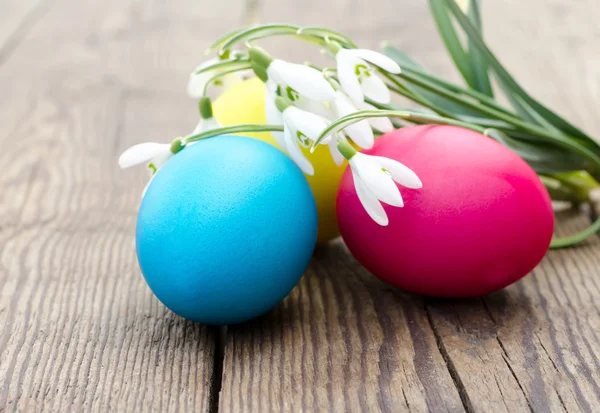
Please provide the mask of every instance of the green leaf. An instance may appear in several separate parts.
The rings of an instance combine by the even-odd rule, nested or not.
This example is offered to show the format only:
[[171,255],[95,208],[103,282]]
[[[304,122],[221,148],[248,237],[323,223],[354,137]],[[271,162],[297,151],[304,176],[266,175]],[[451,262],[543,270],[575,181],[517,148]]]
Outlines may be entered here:
[[528,104],[519,96],[511,93],[510,91],[502,81],[500,86],[505,90],[505,94],[507,98],[511,103],[516,112],[523,118],[529,122],[542,126],[548,130],[557,133],[563,133],[539,114]]
[[386,42],[384,42],[381,47],[383,53],[388,57],[396,62],[400,66],[402,70],[408,69],[425,70],[423,66],[402,50],[397,48],[390,45]]
[[510,136],[510,133],[504,133],[495,129],[488,129],[485,134],[492,138],[510,149],[528,163],[537,173],[546,174],[561,172],[566,172],[584,169],[587,164],[587,160],[583,157],[569,150],[547,142],[533,142],[516,139]]
[[[477,47],[473,43],[473,42],[469,37],[468,42],[468,55],[473,81],[473,85],[476,90],[488,96],[493,97],[493,90],[490,81],[488,70],[488,65],[486,60]],[[467,16],[480,33],[482,33],[482,25],[480,11],[480,0],[469,0],[469,6]]]
[[442,0],[429,0],[429,5],[439,32],[446,47],[457,68],[465,80],[470,86],[474,87],[474,83],[472,77],[471,69],[468,63],[467,53],[465,51],[453,25],[447,7]]
[[[386,55],[399,64],[403,71],[411,74],[417,77],[423,81],[427,81],[435,83],[439,86],[454,92],[454,91],[447,86],[454,86],[444,81],[438,82],[438,79],[433,76],[424,75],[425,69],[417,62],[401,50],[388,45],[384,45],[382,51]],[[454,101],[439,95],[415,84],[404,78],[407,82],[411,83],[411,89],[417,92],[427,100],[436,106],[454,114],[475,117],[482,116],[480,112],[464,106]]]
[[462,12],[454,0],[430,0],[430,2],[444,2],[453,14],[459,24],[465,32],[467,36],[483,55],[487,61],[490,68],[496,75],[501,82],[515,94],[519,95],[529,106],[550,123],[563,132],[570,135],[594,142],[589,136],[534,99],[519,85],[505,68],[501,64],[487,46],[476,28]]

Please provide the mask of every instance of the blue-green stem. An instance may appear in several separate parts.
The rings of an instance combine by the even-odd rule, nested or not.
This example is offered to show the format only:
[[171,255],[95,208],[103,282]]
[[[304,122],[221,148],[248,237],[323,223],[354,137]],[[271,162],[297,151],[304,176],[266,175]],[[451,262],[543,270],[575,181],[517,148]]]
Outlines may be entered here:
[[226,70],[231,70],[238,67],[241,69],[239,70],[248,69],[250,66],[250,60],[246,59],[237,59],[235,60],[222,60],[211,64],[201,68],[195,71],[194,74],[197,75],[208,72],[215,71],[222,72]]
[[249,132],[283,132],[283,125],[274,125],[266,124],[262,125],[256,124],[240,124],[238,125],[226,126],[209,130],[204,132],[187,136],[181,140],[182,145],[184,146],[190,143],[213,137],[231,134]]
[[326,39],[332,39],[350,47],[356,47],[350,39],[339,33],[329,29],[318,27],[303,27],[295,25],[279,24],[266,24],[233,32],[220,38],[208,48],[209,51],[218,49],[218,53],[221,55],[229,49],[237,44],[256,40],[267,37],[279,36],[283,35],[297,37],[310,42],[323,46],[326,44]]
[[225,76],[242,71],[251,69],[251,65],[249,64],[247,65],[241,66],[233,68],[228,70],[220,71],[215,74],[208,79],[204,86],[203,92],[203,96],[207,94],[208,88],[211,85],[216,81]]

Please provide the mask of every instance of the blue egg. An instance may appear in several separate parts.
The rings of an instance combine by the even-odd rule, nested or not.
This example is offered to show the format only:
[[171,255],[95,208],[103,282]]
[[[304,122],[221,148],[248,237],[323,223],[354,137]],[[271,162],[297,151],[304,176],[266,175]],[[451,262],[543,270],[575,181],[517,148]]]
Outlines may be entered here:
[[204,140],[186,148],[174,156],[157,174],[146,192],[138,214],[136,234],[137,255],[142,272],[150,288],[162,303],[180,316],[204,324],[233,324],[245,321],[265,313],[282,301],[298,282],[309,263],[317,237],[317,215],[315,201],[304,175],[292,161],[279,150],[261,141],[237,136],[224,136]]

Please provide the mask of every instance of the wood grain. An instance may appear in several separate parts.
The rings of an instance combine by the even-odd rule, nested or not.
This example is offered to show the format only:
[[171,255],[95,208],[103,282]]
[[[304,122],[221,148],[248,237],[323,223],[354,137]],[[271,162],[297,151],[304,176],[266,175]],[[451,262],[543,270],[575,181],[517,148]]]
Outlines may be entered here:
[[119,411],[208,411],[214,408],[212,388],[219,369],[215,362],[218,331],[185,321],[165,309],[149,291],[139,271],[134,250],[135,219],[145,178],[143,170],[120,172],[116,163],[119,153],[132,144],[150,140],[164,142],[189,131],[197,120],[195,104],[184,95],[187,75],[201,57],[209,36],[238,25],[242,18],[234,13],[214,24],[214,17],[228,10],[242,9],[238,1],[224,1],[207,12],[192,1],[95,1],[45,0],[43,13],[34,23],[25,23],[37,5],[32,2],[0,2],[0,23],[12,23],[0,29],[0,87],[4,98],[0,102],[0,163],[3,169],[0,186],[0,411]]
[[[595,411],[600,404],[600,394],[598,384],[600,345],[598,338],[598,299],[600,292],[597,287],[600,239],[595,238],[577,249],[551,251],[540,265],[524,280],[504,290],[481,299],[450,301],[428,299],[427,306],[435,333],[439,337],[446,360],[455,366],[457,382],[467,396],[467,406],[474,411]],[[558,233],[571,232],[585,225],[585,219],[574,210],[560,214]]]
[[[430,18],[425,2],[348,0],[288,2],[276,0],[223,0],[218,2],[115,0],[76,2],[66,0],[0,1],[0,109],[0,188],[0,401],[0,411],[225,411],[420,411],[443,412],[598,411],[600,404],[600,374],[599,243],[597,237],[577,249],[552,252],[529,277],[502,292],[474,300],[437,300],[409,295],[383,284],[358,265],[340,241],[318,251],[300,284],[281,305],[260,319],[224,330],[206,328],[185,321],[169,312],[152,296],[138,270],[133,244],[136,211],[146,178],[143,170],[119,171],[115,165],[119,153],[132,144],[145,141],[165,142],[192,129],[197,119],[196,107],[183,93],[189,71],[201,60],[204,47],[216,36],[243,23],[282,21],[330,26],[347,33],[366,47],[376,47],[382,39],[400,46],[436,72],[457,80]],[[484,3],[486,34],[492,48],[531,92],[596,136],[600,136],[598,58],[600,5],[593,0],[528,0]],[[300,46],[291,50],[277,39],[269,44],[273,52],[301,61],[310,49]],[[585,214],[562,214],[557,231],[572,231],[586,222]]]
[[[230,327],[227,333],[222,391],[220,398],[220,411],[377,411],[560,412],[597,411],[600,405],[597,380],[600,376],[600,343],[599,280],[600,240],[596,237],[576,249],[550,252],[535,271],[518,284],[484,298],[469,300],[442,300],[406,295],[377,281],[354,261],[340,242],[317,254],[300,284],[280,307],[262,318],[246,325]],[[539,0],[524,3],[515,1],[484,3],[487,38],[492,48],[532,93],[595,135],[600,135],[598,61],[591,56],[600,39],[594,16],[600,15],[600,5],[589,0],[578,5],[562,1],[547,2]],[[333,26],[366,47],[377,47],[377,40],[388,40],[409,52],[433,71],[453,80],[458,79],[432,25],[425,2],[396,2],[398,13],[386,15],[392,4],[386,0],[363,2],[341,0],[328,3],[329,12],[324,12],[321,1],[310,0],[292,5],[272,0],[262,0],[257,6],[263,21],[280,21],[287,15],[304,24]],[[557,233],[569,233],[589,222],[585,215],[573,210],[560,216]],[[273,40],[268,45],[290,59],[305,59],[311,48],[302,46],[289,51],[285,42]],[[573,27],[564,27],[565,18]]]
[[328,248],[317,251],[309,269],[298,286],[282,304],[268,315],[241,326],[230,326],[227,335],[223,381],[220,402],[222,411],[383,411],[387,410],[462,411],[460,398],[438,348],[426,314],[424,301],[387,286],[369,274],[351,257],[342,243],[338,242]]

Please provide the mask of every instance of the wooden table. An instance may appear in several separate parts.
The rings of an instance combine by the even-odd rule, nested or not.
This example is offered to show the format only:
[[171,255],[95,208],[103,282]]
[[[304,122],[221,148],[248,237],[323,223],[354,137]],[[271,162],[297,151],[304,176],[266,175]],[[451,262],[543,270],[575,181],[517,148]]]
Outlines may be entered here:
[[[197,119],[195,104],[184,95],[188,72],[197,64],[210,40],[227,30],[252,22],[285,21],[333,26],[369,48],[386,39],[406,50],[434,71],[458,80],[435,30],[425,2],[380,0],[222,0],[211,2],[195,0],[1,0],[0,5],[0,189],[0,411],[231,412],[307,411],[556,412],[600,412],[600,243],[597,236],[575,249],[554,251],[525,279],[499,293],[473,300],[437,300],[410,295],[383,284],[359,266],[340,242],[318,250],[301,283],[277,309],[255,321],[225,329],[199,326],[173,315],[154,298],[139,272],[133,245],[135,218],[145,178],[144,168],[123,172],[116,167],[118,155],[132,144],[145,141],[165,142],[192,129]],[[533,94],[600,138],[600,7],[597,0],[510,0],[483,3],[487,39],[504,63]],[[561,214],[557,231],[565,234],[586,224],[588,216],[572,210]],[[291,59],[296,54],[273,41],[271,49]]]

